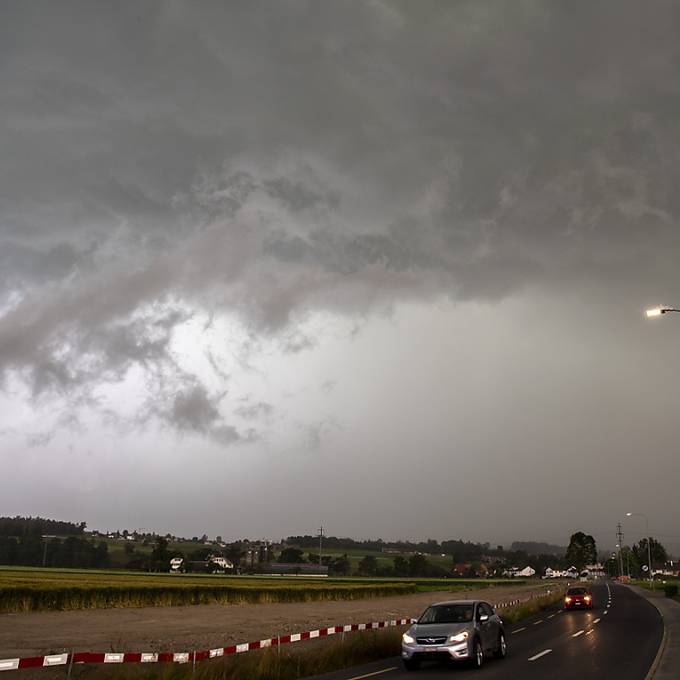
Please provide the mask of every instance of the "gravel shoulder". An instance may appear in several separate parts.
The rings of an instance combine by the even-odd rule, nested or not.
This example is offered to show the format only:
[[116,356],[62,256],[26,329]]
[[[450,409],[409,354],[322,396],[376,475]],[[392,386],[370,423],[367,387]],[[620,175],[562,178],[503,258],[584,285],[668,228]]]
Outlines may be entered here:
[[375,621],[418,616],[428,604],[439,600],[480,598],[493,602],[504,602],[524,596],[533,591],[544,591],[549,585],[538,582],[532,585],[491,587],[464,591],[444,591],[350,601],[197,606],[43,612],[0,615],[0,659],[70,651],[182,651],[207,649],[334,625]]

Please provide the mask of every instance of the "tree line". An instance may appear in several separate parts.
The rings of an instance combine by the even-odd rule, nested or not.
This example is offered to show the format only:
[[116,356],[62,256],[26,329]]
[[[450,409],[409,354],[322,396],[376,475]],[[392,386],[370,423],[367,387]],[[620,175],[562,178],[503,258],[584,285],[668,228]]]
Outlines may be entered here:
[[97,542],[78,536],[69,536],[62,539],[58,538],[45,538],[33,535],[21,536],[23,537],[0,536],[0,564],[12,566],[25,566],[69,568],[101,568],[109,566],[108,546],[104,541]]
[[[429,539],[422,541],[385,541],[381,539],[356,540],[351,538],[345,537],[323,536],[323,547],[334,550],[363,550],[375,552],[442,554],[455,555],[458,561],[465,561],[479,559],[482,555],[491,554],[503,550],[502,546],[492,547],[488,542],[480,543],[450,539],[441,542],[434,539]],[[282,542],[288,545],[293,545],[305,549],[313,549],[319,546],[319,536],[304,535],[302,536],[289,536]]]
[[55,536],[65,536],[82,535],[86,527],[86,522],[77,523],[55,520],[39,517],[24,517],[16,516],[14,517],[0,517],[0,536],[11,537],[42,536],[46,535]]

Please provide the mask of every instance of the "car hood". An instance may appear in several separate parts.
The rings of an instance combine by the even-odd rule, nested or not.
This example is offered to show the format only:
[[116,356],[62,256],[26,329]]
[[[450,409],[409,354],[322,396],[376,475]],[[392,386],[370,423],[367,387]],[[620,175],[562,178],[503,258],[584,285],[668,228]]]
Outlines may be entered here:
[[471,631],[472,626],[468,623],[463,623],[459,624],[453,623],[444,623],[442,624],[416,624],[411,627],[409,634],[414,637],[425,637],[448,636],[457,634],[466,631]]

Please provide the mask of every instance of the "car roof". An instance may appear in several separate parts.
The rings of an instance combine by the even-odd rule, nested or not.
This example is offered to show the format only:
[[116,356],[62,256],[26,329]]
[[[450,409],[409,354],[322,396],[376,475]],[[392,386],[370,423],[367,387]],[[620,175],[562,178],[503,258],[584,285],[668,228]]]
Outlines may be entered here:
[[475,604],[481,602],[485,602],[481,600],[476,600],[468,599],[466,600],[454,600],[444,601],[433,603],[428,606],[438,606],[459,605],[466,605]]

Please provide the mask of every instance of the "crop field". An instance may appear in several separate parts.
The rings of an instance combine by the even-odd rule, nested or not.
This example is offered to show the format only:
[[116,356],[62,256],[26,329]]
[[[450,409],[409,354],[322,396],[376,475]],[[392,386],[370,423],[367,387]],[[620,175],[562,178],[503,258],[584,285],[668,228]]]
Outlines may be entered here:
[[105,571],[1,568],[0,573],[0,613],[50,610],[207,604],[226,604],[336,600],[350,600],[412,593],[418,591],[414,582],[379,581],[284,578],[258,578],[215,576],[196,576]]
[[430,591],[454,591],[508,584],[521,585],[524,581],[501,579],[414,579],[325,578],[199,575],[91,570],[0,567],[0,613],[51,610],[154,606],[175,606],[199,604],[226,604],[363,599]]

